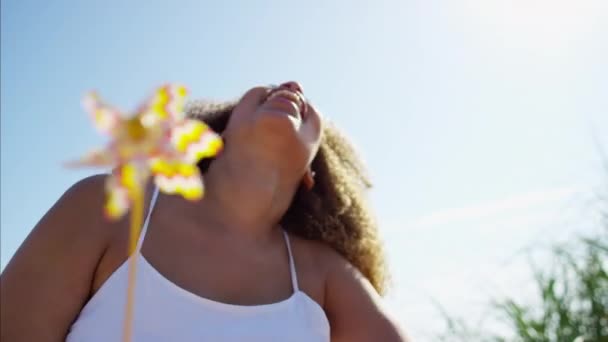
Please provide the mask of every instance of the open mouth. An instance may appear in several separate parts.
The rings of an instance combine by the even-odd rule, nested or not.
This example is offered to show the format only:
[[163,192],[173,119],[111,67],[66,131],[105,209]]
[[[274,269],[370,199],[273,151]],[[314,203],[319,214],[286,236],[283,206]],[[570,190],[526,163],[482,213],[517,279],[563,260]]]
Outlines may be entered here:
[[282,88],[276,90],[271,92],[263,103],[264,106],[271,110],[281,112],[299,119],[304,120],[306,116],[306,110],[307,108],[305,100],[301,94]]

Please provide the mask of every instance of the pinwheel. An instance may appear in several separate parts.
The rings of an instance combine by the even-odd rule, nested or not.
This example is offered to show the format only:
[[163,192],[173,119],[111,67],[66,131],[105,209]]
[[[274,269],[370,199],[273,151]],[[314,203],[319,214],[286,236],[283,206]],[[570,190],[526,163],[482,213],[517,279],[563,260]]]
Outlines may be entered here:
[[154,182],[160,191],[170,194],[178,194],[191,201],[201,199],[205,191],[197,163],[200,159],[214,156],[222,149],[222,139],[202,122],[186,118],[183,112],[184,103],[187,92],[185,86],[168,84],[161,87],[130,117],[124,116],[117,110],[101,101],[97,94],[92,92],[84,96],[83,105],[98,130],[109,137],[110,141],[105,148],[91,152],[82,158],[67,164],[73,166],[111,167],[112,171],[106,182],[107,197],[104,210],[105,216],[112,220],[117,220],[131,208],[129,255],[129,278],[123,339],[130,342],[133,309],[136,259],[132,255],[136,248],[137,239],[142,225],[143,215],[145,185],[150,177],[154,177]]

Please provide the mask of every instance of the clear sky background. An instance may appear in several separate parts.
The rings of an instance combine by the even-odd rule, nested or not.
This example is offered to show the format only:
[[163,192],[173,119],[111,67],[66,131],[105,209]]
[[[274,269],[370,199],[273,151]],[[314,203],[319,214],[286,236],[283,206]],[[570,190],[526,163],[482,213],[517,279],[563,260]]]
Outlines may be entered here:
[[530,287],[526,252],[532,246],[545,246],[597,227],[595,196],[606,188],[600,158],[601,148],[608,150],[608,4],[602,0],[442,0],[362,1],[344,0],[292,1],[60,1],[5,0],[1,12],[1,266],[5,265],[36,222],[71,184],[96,170],[66,171],[60,164],[104,143],[79,105],[83,92],[93,88],[123,109],[131,109],[157,85],[169,80],[188,84],[193,98],[234,99],[252,86],[298,79],[309,98],[355,142],[367,162],[375,185],[372,198],[389,256],[394,284],[386,302],[413,337],[428,340],[443,321],[432,301],[439,301],[448,311],[474,319],[482,317],[490,296],[525,293]]

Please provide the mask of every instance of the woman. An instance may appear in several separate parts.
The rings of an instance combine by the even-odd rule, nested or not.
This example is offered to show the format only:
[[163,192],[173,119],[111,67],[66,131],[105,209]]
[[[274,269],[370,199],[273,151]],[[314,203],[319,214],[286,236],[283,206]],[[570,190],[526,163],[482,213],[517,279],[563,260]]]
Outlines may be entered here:
[[[305,100],[299,83],[289,82],[277,87],[257,87],[250,90],[235,104],[192,106],[188,114],[205,121],[224,137],[225,147],[220,157],[199,163],[205,177],[206,195],[201,202],[191,203],[174,196],[159,195],[152,184],[148,190],[147,221],[143,227],[136,254],[138,267],[133,332],[133,341],[329,341],[404,341],[404,336],[379,303],[385,280],[383,259],[375,224],[364,199],[364,191],[369,185],[359,161],[348,143],[333,127],[324,124],[317,110]],[[104,175],[98,175],[82,180],[69,189],[36,226],[7,266],[1,278],[2,341],[118,341],[121,336],[127,278],[127,219],[112,224],[103,218],[101,209],[104,198]]]

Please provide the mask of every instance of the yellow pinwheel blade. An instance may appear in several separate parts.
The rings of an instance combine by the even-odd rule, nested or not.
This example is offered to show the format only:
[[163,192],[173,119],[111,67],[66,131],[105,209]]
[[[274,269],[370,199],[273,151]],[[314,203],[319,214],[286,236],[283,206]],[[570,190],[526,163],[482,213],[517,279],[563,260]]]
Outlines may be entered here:
[[188,119],[173,127],[171,134],[171,142],[174,148],[186,163],[197,163],[200,159],[214,156],[223,148],[223,142],[220,136],[214,132],[205,124],[197,120]]
[[141,116],[143,122],[149,125],[168,120],[180,121],[183,117],[183,110],[186,96],[188,92],[186,87],[182,85],[172,84],[167,84],[157,89],[156,93],[151,97],[138,109],[137,114]]
[[106,202],[104,208],[104,213],[108,219],[115,220],[123,216],[130,207],[131,201],[128,194],[128,190],[124,188],[118,179],[116,179],[114,175],[108,177],[106,185],[106,195],[107,193]]
[[155,180],[155,183],[162,192],[169,194],[179,194],[188,200],[197,200],[203,197],[204,189],[200,173],[198,167],[194,165],[177,161],[170,161],[160,158],[156,158],[150,162],[150,168]]
[[127,164],[117,167],[108,178],[106,185],[106,190],[108,195],[104,209],[107,217],[111,219],[117,219],[124,215],[130,207],[133,200],[132,195],[136,193],[140,194],[142,185],[141,181],[143,179],[142,171],[132,164]]
[[98,95],[94,92],[86,93],[82,102],[84,108],[89,114],[97,130],[104,134],[111,135],[122,120],[119,111],[102,102]]

